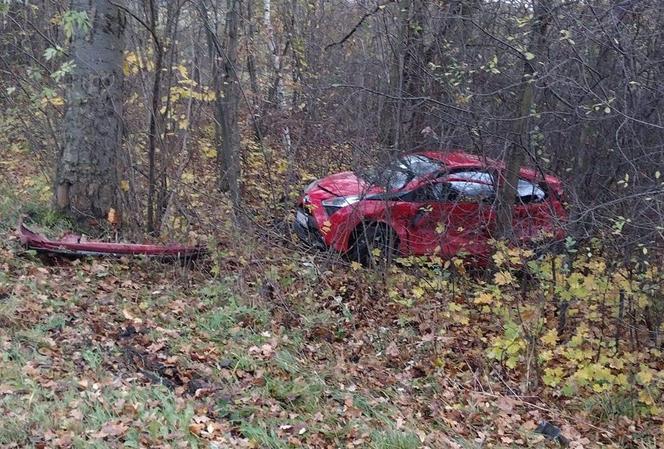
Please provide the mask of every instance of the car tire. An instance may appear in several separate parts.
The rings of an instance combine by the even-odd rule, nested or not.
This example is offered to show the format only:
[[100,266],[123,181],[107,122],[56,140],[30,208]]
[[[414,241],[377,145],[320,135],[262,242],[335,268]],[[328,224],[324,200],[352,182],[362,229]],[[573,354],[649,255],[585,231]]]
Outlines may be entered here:
[[351,248],[351,258],[367,267],[383,267],[389,265],[397,254],[398,240],[395,232],[387,224],[374,223],[360,225],[355,232],[354,242]]

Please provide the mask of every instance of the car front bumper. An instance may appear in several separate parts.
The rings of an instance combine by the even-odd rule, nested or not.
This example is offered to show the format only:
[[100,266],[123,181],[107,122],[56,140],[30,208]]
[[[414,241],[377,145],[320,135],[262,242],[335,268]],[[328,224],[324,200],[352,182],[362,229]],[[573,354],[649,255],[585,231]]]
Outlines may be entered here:
[[320,249],[324,249],[327,247],[319,230],[314,217],[306,212],[304,208],[297,208],[296,213],[294,227],[296,233],[301,240],[309,245],[313,246]]

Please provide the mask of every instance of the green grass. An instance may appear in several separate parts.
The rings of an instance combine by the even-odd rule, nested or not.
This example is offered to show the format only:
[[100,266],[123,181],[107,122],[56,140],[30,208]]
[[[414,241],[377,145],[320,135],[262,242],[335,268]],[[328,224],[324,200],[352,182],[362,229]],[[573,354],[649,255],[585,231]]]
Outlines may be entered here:
[[101,366],[103,362],[103,356],[101,352],[96,348],[90,348],[82,351],[82,357],[88,366],[92,371],[97,371]]
[[[17,296],[13,295],[8,295],[0,300],[0,326],[7,328],[12,328],[18,325],[19,321],[19,317],[17,317],[17,312],[20,306],[21,300]],[[0,273],[0,285],[2,285],[1,279],[2,277],[2,273]]]
[[45,199],[43,182],[41,181],[34,186],[29,188],[24,194],[18,195],[12,187],[0,182],[0,230],[4,230],[8,231],[14,229],[20,218],[25,217],[26,224],[31,224],[50,231],[57,232],[76,229],[74,223],[66,216],[54,210],[49,202]]
[[265,388],[268,395],[281,403],[288,410],[306,413],[312,413],[316,411],[324,388],[324,384],[312,378],[300,377],[284,379],[278,377],[270,376],[265,379]]
[[257,423],[243,423],[240,427],[240,431],[249,441],[258,445],[258,447],[268,449],[284,449],[289,447],[286,443],[279,438],[273,430],[269,430],[265,427]]
[[623,416],[630,418],[635,417],[640,411],[637,400],[625,394],[621,394],[609,392],[597,394],[588,398],[583,401],[583,409],[591,416],[599,422],[612,422]]
[[418,449],[421,445],[419,438],[415,434],[408,432],[396,430],[386,430],[388,431],[376,432],[372,435],[372,442],[370,447],[373,449]]

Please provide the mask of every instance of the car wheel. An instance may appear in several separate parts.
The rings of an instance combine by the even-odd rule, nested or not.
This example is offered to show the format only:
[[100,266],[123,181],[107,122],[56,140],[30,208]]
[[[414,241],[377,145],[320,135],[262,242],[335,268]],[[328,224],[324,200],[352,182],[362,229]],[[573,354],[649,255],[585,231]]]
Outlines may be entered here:
[[354,260],[370,267],[377,267],[389,265],[397,253],[397,237],[394,231],[388,225],[375,223],[360,226],[356,232],[354,243],[351,249],[351,255]]

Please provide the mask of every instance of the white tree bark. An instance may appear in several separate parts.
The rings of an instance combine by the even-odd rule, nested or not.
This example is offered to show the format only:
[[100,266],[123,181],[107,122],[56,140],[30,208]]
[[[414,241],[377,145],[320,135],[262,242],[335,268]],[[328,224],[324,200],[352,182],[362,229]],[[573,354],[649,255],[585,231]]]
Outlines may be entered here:
[[271,0],[264,0],[264,9],[263,20],[267,36],[266,35],[268,53],[271,60],[274,78],[269,91],[268,99],[273,102],[278,109],[282,109],[285,108],[285,97],[281,73],[282,69],[281,57],[278,51],[275,40],[274,29],[271,18]]

